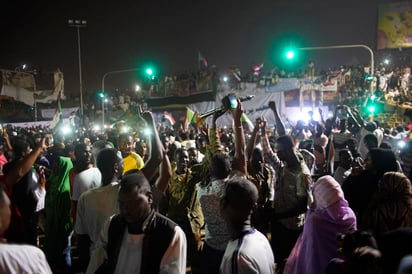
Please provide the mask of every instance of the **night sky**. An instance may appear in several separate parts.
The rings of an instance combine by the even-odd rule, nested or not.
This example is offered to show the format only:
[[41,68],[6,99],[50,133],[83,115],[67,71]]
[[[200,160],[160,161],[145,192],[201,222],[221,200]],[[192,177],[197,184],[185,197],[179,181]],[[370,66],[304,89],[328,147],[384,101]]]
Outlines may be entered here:
[[[68,26],[68,19],[87,19],[87,27],[80,29],[84,92],[91,93],[100,89],[102,76],[105,72],[138,67],[150,62],[156,65],[159,74],[172,74],[189,70],[196,70],[198,66],[197,55],[199,51],[204,55],[210,65],[216,65],[222,72],[230,66],[238,66],[243,73],[249,72],[251,65],[264,61],[266,70],[278,63],[279,49],[291,41],[302,47],[355,44],[365,44],[376,50],[376,28],[379,3],[392,2],[381,0],[351,0],[347,1],[335,0],[239,0],[235,1],[217,0],[144,0],[42,1],[23,0],[2,2],[0,21],[1,26],[0,61],[0,68],[12,69],[24,63],[37,70],[50,71],[60,68],[65,76],[65,94],[78,94],[79,90],[77,43],[77,29]],[[347,64],[369,63],[369,53],[363,49],[343,49],[339,50],[312,51],[305,57],[314,60],[317,66],[326,68]],[[114,88],[115,76],[106,80],[106,90]]]

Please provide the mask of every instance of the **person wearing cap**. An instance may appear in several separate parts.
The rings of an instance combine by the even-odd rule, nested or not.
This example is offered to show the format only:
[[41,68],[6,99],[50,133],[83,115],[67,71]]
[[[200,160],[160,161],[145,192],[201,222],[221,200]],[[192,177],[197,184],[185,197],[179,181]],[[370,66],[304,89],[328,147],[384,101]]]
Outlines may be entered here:
[[189,166],[193,166],[193,165],[201,163],[204,157],[204,156],[198,149],[194,140],[190,140],[186,142],[185,147],[188,152],[189,156]]
[[[344,234],[355,231],[357,228],[356,216],[345,199],[340,184],[331,176],[327,175],[318,179],[313,185],[312,190],[313,200],[307,212],[303,231],[298,239],[287,260],[283,274],[296,274],[300,273],[311,274],[325,273],[329,261],[333,258],[338,257],[338,250],[340,247],[336,238],[338,234]],[[321,240],[317,239],[321,234]]]

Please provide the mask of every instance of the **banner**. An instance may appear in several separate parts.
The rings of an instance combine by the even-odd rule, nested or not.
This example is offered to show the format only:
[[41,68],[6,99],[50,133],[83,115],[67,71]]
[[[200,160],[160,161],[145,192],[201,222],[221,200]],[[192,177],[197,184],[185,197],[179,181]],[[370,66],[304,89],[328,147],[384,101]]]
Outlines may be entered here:
[[412,19],[412,1],[405,1],[407,2],[389,3],[379,5],[378,23],[377,44],[377,49],[396,48],[404,48],[412,46],[412,29],[411,25]]
[[0,95],[8,96],[19,102],[32,106],[36,103],[51,103],[55,101],[59,92],[61,95],[61,99],[65,100],[64,91],[64,82],[63,73],[58,70],[52,73],[39,73],[35,75],[33,73],[23,72],[1,69],[0,72]]
[[271,93],[282,92],[292,90],[299,89],[300,85],[300,80],[297,78],[280,78],[276,83],[266,87],[265,92],[267,93]]
[[[50,109],[43,109],[41,110],[41,114],[44,119],[52,119],[55,113],[56,109],[54,108]],[[72,108],[62,108],[62,117],[64,118],[68,118],[72,112],[77,112],[79,108],[78,107],[74,107]]]
[[7,70],[1,70],[0,87],[1,87],[0,94],[11,97],[17,101],[20,101],[28,105],[34,105],[34,92],[36,88],[34,75],[29,73]]

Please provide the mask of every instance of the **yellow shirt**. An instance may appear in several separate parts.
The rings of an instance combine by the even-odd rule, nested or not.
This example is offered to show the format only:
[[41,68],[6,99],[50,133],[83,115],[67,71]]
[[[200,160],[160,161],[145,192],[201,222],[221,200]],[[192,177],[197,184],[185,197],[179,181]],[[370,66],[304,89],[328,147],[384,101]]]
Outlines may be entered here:
[[123,174],[124,174],[128,171],[135,169],[141,170],[144,166],[144,162],[141,156],[138,154],[134,152],[132,152],[122,160],[124,160],[124,167]]

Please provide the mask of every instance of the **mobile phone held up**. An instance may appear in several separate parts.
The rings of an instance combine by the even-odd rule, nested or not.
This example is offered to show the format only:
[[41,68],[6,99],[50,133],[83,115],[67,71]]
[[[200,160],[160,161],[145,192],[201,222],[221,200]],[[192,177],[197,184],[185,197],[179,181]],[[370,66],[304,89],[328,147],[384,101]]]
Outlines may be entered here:
[[222,103],[225,109],[236,109],[238,105],[238,102],[236,96],[232,95],[227,95],[222,99]]

